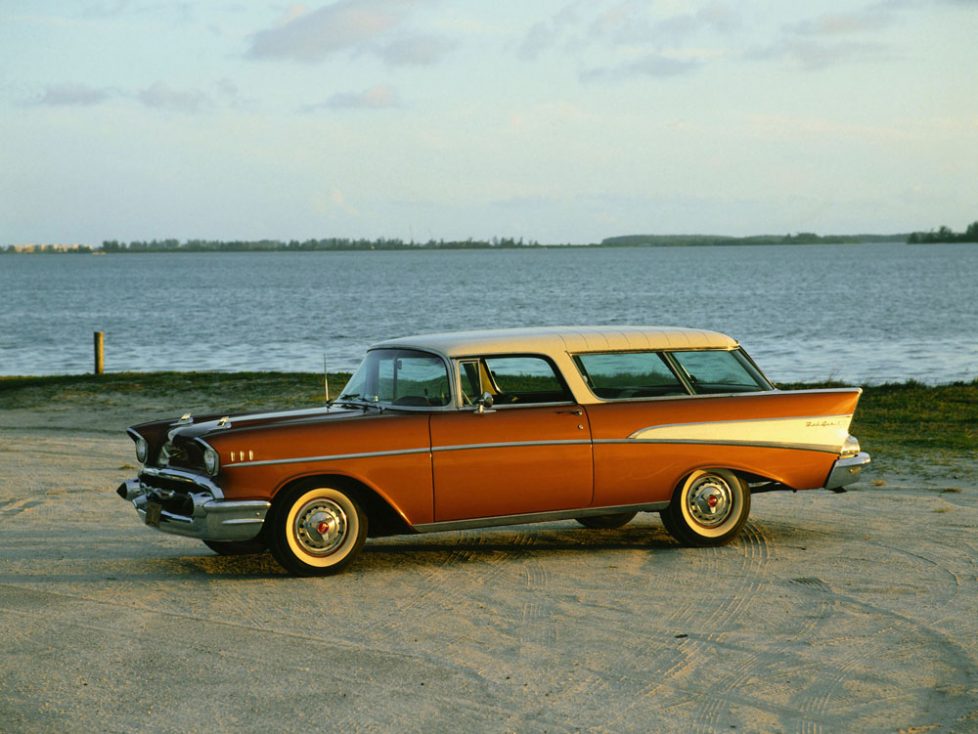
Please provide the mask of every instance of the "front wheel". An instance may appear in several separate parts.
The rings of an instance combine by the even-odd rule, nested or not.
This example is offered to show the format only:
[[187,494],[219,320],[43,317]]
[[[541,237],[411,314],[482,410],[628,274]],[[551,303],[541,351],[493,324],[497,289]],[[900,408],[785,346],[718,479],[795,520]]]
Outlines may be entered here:
[[670,534],[682,544],[697,546],[711,546],[723,544],[735,537],[748,518],[750,507],[750,493],[746,483],[731,471],[718,470],[699,470],[692,473],[676,491],[667,509],[660,511],[663,523]]
[[367,531],[367,517],[351,494],[345,489],[315,483],[297,485],[287,490],[276,503],[269,534],[269,547],[276,560],[293,575],[306,576],[335,574],[340,571],[355,559],[364,544]]

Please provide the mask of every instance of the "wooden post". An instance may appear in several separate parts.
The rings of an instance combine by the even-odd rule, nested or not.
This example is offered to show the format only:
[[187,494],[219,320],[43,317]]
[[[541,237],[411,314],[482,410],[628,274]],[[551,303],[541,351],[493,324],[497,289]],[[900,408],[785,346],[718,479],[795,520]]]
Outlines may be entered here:
[[104,372],[104,332],[100,331],[96,331],[94,334],[94,370],[96,375],[102,375]]

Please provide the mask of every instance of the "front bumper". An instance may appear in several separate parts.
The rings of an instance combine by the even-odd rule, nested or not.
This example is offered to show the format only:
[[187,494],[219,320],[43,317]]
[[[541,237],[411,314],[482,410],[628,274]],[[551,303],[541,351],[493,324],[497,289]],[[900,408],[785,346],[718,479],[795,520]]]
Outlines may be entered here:
[[862,470],[872,462],[869,453],[861,452],[855,456],[840,459],[835,462],[824,486],[825,489],[839,489],[858,480]]
[[145,468],[137,478],[125,481],[116,490],[120,497],[130,500],[143,522],[164,532],[210,541],[245,541],[255,538],[261,530],[271,503],[259,500],[235,501],[225,500],[219,487],[205,477],[193,473],[170,469]]

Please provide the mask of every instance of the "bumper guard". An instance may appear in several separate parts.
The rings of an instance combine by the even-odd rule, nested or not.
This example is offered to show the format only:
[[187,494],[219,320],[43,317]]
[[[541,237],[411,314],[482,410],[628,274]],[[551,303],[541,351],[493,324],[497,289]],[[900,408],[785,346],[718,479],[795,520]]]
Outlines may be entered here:
[[[222,491],[207,478],[187,472],[175,470],[147,469],[137,478],[125,481],[116,490],[120,497],[131,502],[142,521],[164,532],[210,541],[243,541],[255,538],[261,530],[271,503],[260,500],[232,501],[224,500]],[[167,486],[176,484],[186,487],[179,491]]]
[[824,487],[826,489],[839,489],[858,480],[862,470],[872,462],[869,453],[861,452],[855,456],[844,458],[837,460],[829,474]]

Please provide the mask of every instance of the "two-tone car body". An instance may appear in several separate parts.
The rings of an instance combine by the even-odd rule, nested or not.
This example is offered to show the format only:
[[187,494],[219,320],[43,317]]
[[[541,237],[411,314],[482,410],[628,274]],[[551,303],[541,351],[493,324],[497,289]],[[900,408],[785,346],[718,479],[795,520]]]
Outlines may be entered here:
[[190,417],[142,424],[129,429],[143,468],[117,490],[150,526],[202,540],[222,554],[269,549],[288,571],[301,575],[333,573],[355,558],[367,535],[437,531],[569,519],[600,529],[621,526],[639,512],[659,512],[669,533],[685,544],[712,545],[733,539],[748,517],[751,494],[772,489],[840,488],[856,480],[870,460],[848,431],[861,389],[776,390],[734,339],[716,332],[666,327],[550,327],[428,335],[393,339],[374,345],[339,397],[322,408],[255,415]]

